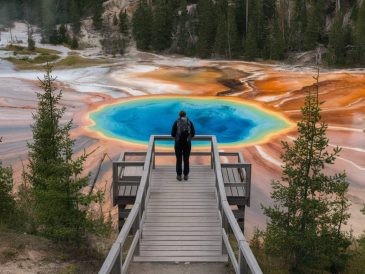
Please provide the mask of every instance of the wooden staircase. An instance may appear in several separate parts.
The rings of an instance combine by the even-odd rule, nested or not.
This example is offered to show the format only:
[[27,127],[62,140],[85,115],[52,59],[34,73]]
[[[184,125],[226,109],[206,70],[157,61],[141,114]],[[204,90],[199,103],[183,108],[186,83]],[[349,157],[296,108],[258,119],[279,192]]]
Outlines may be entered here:
[[190,173],[190,177],[188,181],[177,181],[175,169],[173,166],[160,166],[152,171],[151,186],[151,192],[146,208],[146,217],[142,229],[142,236],[140,242],[140,249],[139,254],[134,257],[134,262],[227,262],[228,258],[226,254],[222,255],[222,230],[219,218],[217,204],[217,199],[215,189],[215,177],[214,170],[209,166],[193,167]]

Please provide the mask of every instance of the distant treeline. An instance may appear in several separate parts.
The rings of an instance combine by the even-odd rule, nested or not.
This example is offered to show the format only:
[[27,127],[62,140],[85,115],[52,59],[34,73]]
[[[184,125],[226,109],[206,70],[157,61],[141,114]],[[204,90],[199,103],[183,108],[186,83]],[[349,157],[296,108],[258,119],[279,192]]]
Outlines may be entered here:
[[72,29],[75,34],[79,33],[81,26],[81,20],[88,16],[92,16],[94,20],[95,25],[100,28],[102,21],[102,17],[103,9],[102,4],[105,0],[10,0],[0,0],[0,25],[11,25],[12,22],[16,20],[24,20],[29,23],[39,26],[42,30],[42,38],[43,42],[47,42],[56,43],[59,35],[57,32],[59,32],[59,25],[68,24],[72,24]]
[[[365,1],[347,0],[212,0],[189,1],[185,0],[157,0],[149,1],[141,0],[139,6],[134,15],[133,22],[134,35],[139,49],[159,51],[168,50],[186,55],[197,56],[205,58],[213,57],[254,59],[258,58],[279,60],[286,58],[288,53],[312,50],[323,44],[328,50],[324,59],[331,65],[365,65]],[[358,2],[363,3],[360,7]]]
[[[136,3],[137,7],[132,19],[133,34],[138,49],[162,52],[178,53],[189,56],[196,56],[204,58],[237,58],[251,60],[260,58],[264,59],[281,60],[287,58],[289,53],[313,50],[320,46],[327,48],[322,59],[332,66],[365,66],[365,1],[349,0],[147,0],[141,0]],[[119,22],[117,13],[112,20],[103,18],[104,9],[102,0],[0,0],[0,24],[8,24],[15,20],[25,20],[42,28],[42,35],[44,42],[53,42],[57,31],[56,26],[67,23],[71,24],[73,32],[77,35],[81,26],[80,21],[87,17],[92,17],[95,29],[106,31],[106,26],[113,26]]]

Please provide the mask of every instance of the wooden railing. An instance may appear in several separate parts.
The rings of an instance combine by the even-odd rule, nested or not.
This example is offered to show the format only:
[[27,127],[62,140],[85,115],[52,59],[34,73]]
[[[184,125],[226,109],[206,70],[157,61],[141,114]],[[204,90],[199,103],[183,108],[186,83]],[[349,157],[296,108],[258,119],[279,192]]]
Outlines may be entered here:
[[[214,168],[216,180],[216,190],[218,201],[219,214],[222,226],[223,242],[234,269],[237,274],[249,273],[256,274],[263,274],[238,224],[227,200],[221,169],[222,165],[237,168],[241,168],[250,181],[251,171],[250,165],[244,163],[241,154],[225,153],[219,153],[216,137],[208,135],[206,136],[201,135],[193,137],[193,141],[210,141],[210,151],[193,151],[190,155],[205,156],[209,156],[211,160],[211,167]],[[141,235],[141,230],[145,215],[145,210],[149,194],[149,190],[151,171],[155,166],[156,162],[155,160],[156,156],[170,156],[175,154],[172,152],[162,151],[160,152],[156,151],[156,141],[174,140],[171,136],[165,135],[156,136],[152,135],[150,139],[143,168],[143,172],[137,193],[136,200],[128,217],[100,270],[98,274],[119,273],[127,273],[129,264],[134,254],[138,254],[138,245]],[[238,162],[233,164],[221,164],[220,160],[220,156],[233,156],[238,155]],[[238,251],[236,255],[231,246],[228,235],[229,227],[233,234],[234,238],[237,243]],[[125,257],[123,255],[127,238],[132,234],[133,238]],[[120,163],[113,166],[118,175]],[[122,156],[122,165],[127,165]],[[250,187],[250,183],[248,183],[248,191]]]

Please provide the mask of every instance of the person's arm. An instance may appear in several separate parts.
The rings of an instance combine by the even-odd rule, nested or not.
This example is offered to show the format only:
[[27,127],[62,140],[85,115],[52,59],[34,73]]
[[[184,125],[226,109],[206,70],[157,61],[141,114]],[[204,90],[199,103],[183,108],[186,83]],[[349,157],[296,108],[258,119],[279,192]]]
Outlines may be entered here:
[[177,122],[175,121],[172,128],[171,135],[171,136],[175,138],[176,137],[177,129]]
[[195,135],[195,129],[193,124],[190,120],[191,126],[191,137],[194,137]]

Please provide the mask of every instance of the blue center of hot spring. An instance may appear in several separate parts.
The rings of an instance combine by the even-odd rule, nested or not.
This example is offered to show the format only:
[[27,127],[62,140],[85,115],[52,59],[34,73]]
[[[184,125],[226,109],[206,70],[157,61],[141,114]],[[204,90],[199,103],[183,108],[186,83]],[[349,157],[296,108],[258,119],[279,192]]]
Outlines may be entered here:
[[266,134],[280,130],[288,126],[288,122],[253,106],[241,104],[226,100],[212,99],[176,98],[159,98],[155,99],[141,99],[108,106],[97,112],[91,113],[91,119],[95,121],[94,129],[100,131],[108,136],[139,143],[147,143],[149,139],[150,135],[170,135],[172,126],[177,117],[180,110],[185,110],[189,119],[193,122],[197,135],[216,135],[217,139],[220,144],[236,144],[249,142],[257,140],[265,136]]

